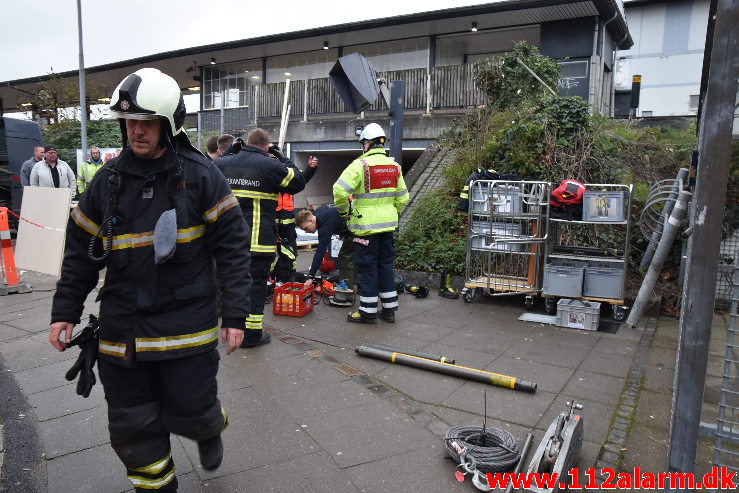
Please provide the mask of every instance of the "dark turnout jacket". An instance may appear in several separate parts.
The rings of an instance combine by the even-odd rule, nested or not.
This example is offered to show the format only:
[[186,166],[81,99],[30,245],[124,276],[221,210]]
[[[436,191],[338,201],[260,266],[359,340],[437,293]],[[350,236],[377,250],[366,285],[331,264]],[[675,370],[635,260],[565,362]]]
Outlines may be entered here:
[[303,175],[288,158],[277,159],[269,156],[259,148],[247,144],[238,153],[220,157],[216,162],[228,181],[234,196],[237,198],[245,219],[251,230],[248,244],[251,255],[275,255],[277,241],[276,210],[279,193],[296,194],[304,189],[305,180]]
[[324,254],[330,246],[332,234],[341,236],[344,241],[349,241],[349,238],[354,236],[348,229],[345,219],[340,214],[337,208],[333,205],[324,205],[312,212],[316,218],[316,222],[318,237],[318,242],[309,272],[311,276],[315,275],[322,261]]
[[[217,345],[218,331],[214,259],[221,283],[223,327],[243,328],[248,311],[244,301],[248,297],[250,256],[244,246],[249,230],[238,208],[238,204],[221,172],[201,154],[189,149],[181,149],[177,155],[170,150],[157,160],[145,161],[137,159],[129,148],[120,157],[112,160],[97,172],[70,217],[61,277],[58,283],[52,306],[52,323],[60,321],[79,323],[85,298],[98,282],[98,271],[106,266],[105,282],[98,295],[100,302],[100,356],[125,365],[134,361],[178,358],[210,350]],[[157,265],[154,260],[154,228],[162,212],[176,208],[176,248],[171,259]],[[99,258],[107,241],[108,219],[118,215],[112,230],[112,248],[105,260],[93,260],[87,251],[94,237],[92,254]],[[116,207],[113,201],[116,180],[120,183]]]

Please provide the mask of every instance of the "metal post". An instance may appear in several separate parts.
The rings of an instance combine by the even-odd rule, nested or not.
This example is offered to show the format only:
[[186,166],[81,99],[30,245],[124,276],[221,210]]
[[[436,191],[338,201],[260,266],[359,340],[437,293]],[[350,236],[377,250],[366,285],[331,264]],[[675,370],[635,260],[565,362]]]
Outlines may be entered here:
[[220,108],[219,112],[220,116],[219,134],[224,134],[225,107],[226,99],[226,91],[225,89],[222,93]]
[[308,84],[309,80],[307,78],[304,82],[304,112],[303,121],[306,122],[308,121]]
[[652,295],[653,290],[662,268],[685,217],[689,201],[691,196],[690,192],[680,190],[677,201],[672,208],[670,216],[656,250],[653,259],[645,276],[626,323],[632,328],[638,321],[642,313],[644,308]]
[[710,333],[712,323],[722,222],[714,219],[723,216],[729,167],[733,116],[736,102],[737,80],[739,76],[739,56],[736,27],[739,22],[739,0],[722,0],[711,4],[716,7],[714,36],[704,56],[710,56],[707,90],[703,105],[703,121],[699,133],[699,162],[693,209],[694,231],[689,240],[687,266],[682,298],[676,371],[672,407],[668,461],[668,472],[690,473],[694,471],[699,424],[708,358]]
[[[81,0],[77,0],[78,20],[79,61],[79,82],[80,104],[81,141],[82,153],[82,161],[86,161],[87,145],[87,112],[86,97],[85,76],[82,29]],[[81,163],[77,163],[78,170]]]
[[632,84],[630,106],[629,119],[637,117],[636,112],[639,106],[640,95],[641,75],[634,75],[632,78]]
[[202,111],[197,112],[197,149],[200,150],[202,149]]
[[390,156],[395,159],[396,163],[402,165],[403,122],[404,114],[404,93],[405,85],[404,81],[393,80],[390,85],[390,106],[389,110],[390,122]]

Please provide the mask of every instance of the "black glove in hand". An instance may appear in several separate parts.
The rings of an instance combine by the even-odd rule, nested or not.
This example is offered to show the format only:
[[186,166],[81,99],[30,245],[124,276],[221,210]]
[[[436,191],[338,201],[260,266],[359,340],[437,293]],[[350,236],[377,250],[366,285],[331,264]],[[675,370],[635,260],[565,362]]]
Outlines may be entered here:
[[99,343],[98,334],[98,324],[97,319],[94,315],[90,315],[90,320],[85,328],[73,338],[68,347],[79,345],[81,349],[80,355],[72,367],[66,372],[65,377],[68,381],[74,380],[79,373],[79,378],[76,388],[76,393],[86,398],[88,397],[92,388],[96,382],[96,378],[93,370],[98,354],[98,347]]
[[278,159],[282,161],[283,157],[281,153],[280,152],[280,148],[276,145],[271,145],[268,149],[268,153],[273,155],[274,156]]

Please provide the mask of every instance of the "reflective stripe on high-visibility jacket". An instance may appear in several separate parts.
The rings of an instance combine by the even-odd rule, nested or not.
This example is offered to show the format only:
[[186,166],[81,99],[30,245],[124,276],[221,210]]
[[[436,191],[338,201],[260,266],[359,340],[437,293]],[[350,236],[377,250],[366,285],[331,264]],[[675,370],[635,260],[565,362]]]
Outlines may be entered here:
[[294,211],[294,204],[293,195],[281,193],[278,198],[278,202],[276,211],[286,210],[284,211]]
[[286,225],[295,223],[295,218],[280,218],[282,219],[277,219],[277,223]]
[[351,193],[353,200],[353,210],[347,221],[348,229],[358,236],[362,236],[395,230],[398,225],[398,214],[407,203],[409,198],[400,166],[392,159],[386,156],[384,148],[374,148],[365,153],[347,167],[333,186],[334,201],[340,213],[345,214],[349,211],[348,197]]

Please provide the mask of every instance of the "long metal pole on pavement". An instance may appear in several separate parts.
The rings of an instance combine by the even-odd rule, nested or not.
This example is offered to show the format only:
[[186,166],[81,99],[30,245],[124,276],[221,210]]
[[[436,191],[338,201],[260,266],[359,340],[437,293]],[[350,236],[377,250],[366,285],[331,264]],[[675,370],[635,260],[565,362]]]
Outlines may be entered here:
[[[77,0],[78,22],[79,57],[79,83],[80,105],[81,138],[82,156],[82,161],[86,161],[87,149],[87,112],[86,95],[85,74],[84,57],[82,27],[82,21],[81,0]],[[78,171],[81,163],[77,163]]]
[[739,56],[736,27],[739,23],[739,0],[714,0],[711,5],[715,27],[712,42],[708,38],[705,56],[710,56],[710,68],[707,75],[708,83],[705,97],[702,102],[702,114],[699,133],[699,161],[692,211],[694,231],[689,240],[687,265],[682,297],[677,359],[672,406],[668,460],[668,472],[694,473],[696,451],[708,358],[710,337],[713,315],[719,251],[730,160],[733,115],[736,102],[737,80],[739,76]]

